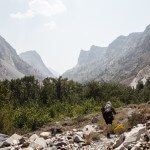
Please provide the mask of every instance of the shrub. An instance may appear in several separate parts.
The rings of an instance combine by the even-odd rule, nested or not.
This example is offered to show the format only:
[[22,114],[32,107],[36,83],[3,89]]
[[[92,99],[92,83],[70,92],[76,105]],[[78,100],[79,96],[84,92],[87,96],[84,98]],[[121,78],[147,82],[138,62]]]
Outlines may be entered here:
[[15,115],[13,122],[14,127],[21,129],[24,127],[28,119],[26,115],[27,114],[22,113],[18,113],[20,114]]
[[113,130],[114,133],[117,134],[121,134],[125,132],[126,130],[126,128],[124,124],[118,124]]
[[130,127],[136,126],[136,125],[144,122],[144,114],[142,113],[133,113],[128,119],[128,123]]
[[101,134],[97,132],[95,132],[91,133],[92,142],[93,141],[100,141],[101,137]]

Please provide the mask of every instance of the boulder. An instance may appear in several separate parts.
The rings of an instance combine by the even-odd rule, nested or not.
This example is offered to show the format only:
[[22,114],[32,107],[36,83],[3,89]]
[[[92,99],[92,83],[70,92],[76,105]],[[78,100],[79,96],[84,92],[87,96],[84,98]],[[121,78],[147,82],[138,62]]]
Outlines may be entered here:
[[14,134],[6,140],[6,144],[7,143],[11,145],[13,145],[22,144],[24,141],[23,137],[17,134]]
[[30,143],[29,147],[33,148],[34,149],[43,149],[47,148],[47,144],[45,140],[43,139],[45,138],[37,138],[35,141]]
[[33,149],[34,150],[42,150],[44,148],[42,146],[34,142],[31,142],[29,146],[29,148]]
[[84,127],[83,130],[83,135],[90,135],[91,133],[96,132],[95,127],[91,125],[88,125]]
[[50,135],[50,132],[43,132],[39,135],[42,137],[46,139],[50,137],[51,133]]
[[36,143],[43,147],[44,148],[48,147],[47,146],[47,144],[45,140],[43,139],[45,138],[38,138],[35,140],[35,144]]
[[8,147],[12,145],[10,144],[5,141],[4,142],[0,142],[0,148]]
[[8,138],[8,135],[2,134],[0,134],[0,142],[1,140],[1,139],[5,139]]
[[34,142],[38,137],[39,139],[39,136],[35,134],[33,134],[29,139],[30,142]]
[[128,133],[126,134],[126,138],[123,144],[125,148],[126,147],[127,148],[130,144],[138,141],[139,140],[140,140],[141,135],[146,132],[146,128],[143,126],[139,126],[135,128],[134,128]]
[[6,141],[7,140],[8,136],[4,134],[0,134],[0,148],[6,147],[10,146],[10,144],[4,141]]
[[125,135],[123,133],[115,142],[113,145],[113,148],[117,148],[118,147],[123,143],[125,139]]

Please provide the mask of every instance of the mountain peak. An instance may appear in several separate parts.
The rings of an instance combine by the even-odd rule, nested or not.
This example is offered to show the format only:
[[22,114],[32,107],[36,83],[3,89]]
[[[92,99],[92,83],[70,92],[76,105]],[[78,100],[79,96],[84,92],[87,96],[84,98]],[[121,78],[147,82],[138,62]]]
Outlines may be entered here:
[[28,54],[32,55],[37,56],[35,55],[40,56],[37,52],[36,50],[30,50],[25,52],[20,53],[20,55],[30,55]]
[[89,48],[91,49],[87,51],[83,50],[81,50],[80,53],[78,60],[78,62],[77,66],[82,65],[84,65],[92,62],[96,60],[100,60],[103,56],[106,51],[106,48],[105,47],[101,47],[93,45]]
[[43,77],[54,77],[54,76],[51,72],[45,65],[43,62],[42,58],[40,56],[35,50],[31,50],[31,51],[24,52],[20,54],[20,57],[26,62],[32,66],[42,74],[45,76]]
[[99,46],[92,45],[90,48],[90,50],[92,50],[98,47]]
[[108,47],[102,47],[94,45],[93,44],[90,48],[90,51],[95,51],[96,50],[100,51],[107,48]]
[[43,76],[36,70],[30,65],[21,59],[18,55],[15,49],[1,36],[0,37],[0,79],[13,79],[20,78],[26,75],[27,76],[33,75],[38,79],[42,80],[43,78]]

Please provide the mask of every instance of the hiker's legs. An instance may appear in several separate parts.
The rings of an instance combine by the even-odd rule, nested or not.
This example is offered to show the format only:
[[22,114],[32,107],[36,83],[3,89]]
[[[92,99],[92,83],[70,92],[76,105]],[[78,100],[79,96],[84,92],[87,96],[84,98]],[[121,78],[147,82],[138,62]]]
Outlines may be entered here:
[[112,133],[112,124],[107,124],[107,137],[110,138],[110,133]]
[[107,125],[107,130],[106,128],[107,133],[107,137],[110,138],[110,133],[112,133],[112,124],[113,118],[108,115],[105,116],[105,121]]
[[111,133],[112,133],[112,124],[108,124],[107,127],[108,125],[108,132]]

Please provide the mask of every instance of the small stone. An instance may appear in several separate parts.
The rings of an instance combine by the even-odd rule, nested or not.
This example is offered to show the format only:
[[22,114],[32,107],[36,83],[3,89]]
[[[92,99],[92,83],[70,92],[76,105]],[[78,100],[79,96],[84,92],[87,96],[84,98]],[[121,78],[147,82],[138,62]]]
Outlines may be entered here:
[[96,124],[94,123],[99,123],[97,122],[101,119],[97,116],[96,116],[92,118],[91,123]]
[[23,150],[35,150],[31,147],[27,147],[29,148],[23,148]]
[[44,150],[57,150],[57,147],[55,146],[51,147],[49,147]]
[[55,146],[54,145],[54,144],[51,139],[47,139],[46,142],[48,146],[49,147]]
[[76,132],[77,132],[77,129],[74,129],[71,131]]
[[27,142],[24,142],[21,146],[21,148],[27,148],[30,144],[30,143],[26,141]]
[[55,128],[51,128],[51,135],[54,136],[57,134],[61,134],[63,132],[61,127],[53,127]]
[[31,148],[35,150],[40,150],[44,148],[40,145],[34,142],[31,142],[29,146]]
[[150,114],[145,114],[145,118],[146,120],[150,120]]
[[67,136],[67,139],[70,140],[73,138],[71,136]]
[[83,142],[84,142],[84,138],[83,140],[79,135],[75,135],[73,138],[74,142],[78,143]]
[[74,133],[76,135],[80,135],[78,136],[83,137],[83,132],[82,131],[79,131]]
[[62,142],[55,143],[57,144],[54,146],[58,147],[67,146],[67,143],[62,141]]
[[147,120],[146,126],[147,130],[150,130],[150,119],[148,122]]
[[0,150],[11,150],[11,147],[3,147],[5,148],[0,148]]

